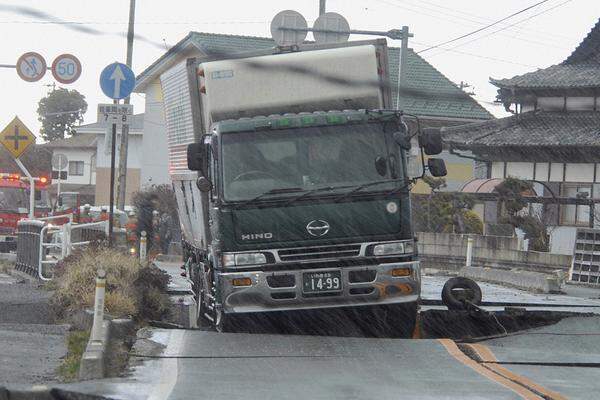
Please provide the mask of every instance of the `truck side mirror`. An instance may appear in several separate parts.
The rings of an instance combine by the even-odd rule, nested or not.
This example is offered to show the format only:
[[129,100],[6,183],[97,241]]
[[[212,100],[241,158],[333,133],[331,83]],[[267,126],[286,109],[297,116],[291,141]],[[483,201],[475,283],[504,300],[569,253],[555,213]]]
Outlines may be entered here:
[[418,138],[419,144],[424,150],[425,154],[430,155],[436,155],[442,153],[443,147],[441,133],[439,128],[425,128],[421,133]]
[[443,177],[447,175],[447,170],[444,159],[433,158],[429,158],[427,162],[428,169],[430,173],[433,177]]
[[206,157],[205,156],[205,147],[203,143],[193,143],[188,145],[187,150],[187,159],[188,169],[194,171],[200,171],[202,175],[206,175],[205,172]]

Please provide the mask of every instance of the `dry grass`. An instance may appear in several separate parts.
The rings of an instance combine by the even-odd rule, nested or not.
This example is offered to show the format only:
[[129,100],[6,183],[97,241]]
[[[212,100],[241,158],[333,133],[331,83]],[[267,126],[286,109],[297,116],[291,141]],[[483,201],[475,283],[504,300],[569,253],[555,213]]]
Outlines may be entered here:
[[104,247],[91,247],[64,260],[61,266],[57,268],[53,285],[55,289],[51,302],[57,318],[63,320],[76,311],[92,307],[94,300],[96,270],[103,269],[106,273],[106,284],[105,307],[106,312],[114,317],[131,317],[137,319],[145,319],[149,306],[151,315],[162,312],[165,303],[168,310],[168,297],[164,294],[157,303],[148,305],[146,299],[151,292],[153,298],[155,289],[162,293],[169,279],[162,276],[162,280],[155,280],[148,284],[146,276],[157,274],[161,276],[163,274],[154,268],[145,268],[141,266],[136,258],[124,253]]
[[6,261],[2,260],[0,260],[0,273],[8,274],[9,270],[13,268],[13,265],[10,263]]

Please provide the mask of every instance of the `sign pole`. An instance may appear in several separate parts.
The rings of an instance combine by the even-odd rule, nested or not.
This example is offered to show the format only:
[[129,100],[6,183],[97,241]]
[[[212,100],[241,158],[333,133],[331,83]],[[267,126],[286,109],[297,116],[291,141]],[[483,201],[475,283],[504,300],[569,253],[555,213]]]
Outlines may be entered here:
[[58,174],[57,191],[57,200],[60,196],[61,190],[61,176],[62,168],[58,170]]
[[19,158],[15,158],[15,162],[19,167],[24,174],[26,175],[29,180],[30,184],[30,195],[29,214],[29,218],[34,220],[35,202],[35,182],[32,176],[24,165]]
[[[112,126],[111,153],[111,162],[110,179],[109,218],[109,247],[112,247],[113,243],[114,235],[113,231],[114,211],[115,171],[115,163],[116,141],[116,137],[117,125],[113,121]],[[118,104],[118,100],[115,100],[115,104]]]

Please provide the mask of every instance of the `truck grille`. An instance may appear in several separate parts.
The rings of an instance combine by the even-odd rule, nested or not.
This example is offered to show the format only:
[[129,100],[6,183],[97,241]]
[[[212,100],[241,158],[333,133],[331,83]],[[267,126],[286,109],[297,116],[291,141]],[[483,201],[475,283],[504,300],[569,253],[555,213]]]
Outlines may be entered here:
[[297,261],[334,258],[352,257],[356,257],[360,255],[361,244],[352,244],[350,245],[322,246],[314,247],[305,247],[299,248],[278,250],[278,254],[281,261]]

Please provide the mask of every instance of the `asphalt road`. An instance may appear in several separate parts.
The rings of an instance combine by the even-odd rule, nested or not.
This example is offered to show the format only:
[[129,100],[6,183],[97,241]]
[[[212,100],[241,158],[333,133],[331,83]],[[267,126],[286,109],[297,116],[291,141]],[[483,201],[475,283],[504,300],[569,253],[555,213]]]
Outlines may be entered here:
[[137,364],[127,378],[80,383],[68,388],[123,399],[245,399],[249,400],[290,399],[522,399],[594,399],[600,391],[599,367],[600,355],[600,317],[574,317],[563,320],[558,324],[476,344],[459,345],[449,340],[404,340],[230,333],[226,334],[193,330],[152,330],[150,339],[156,346],[136,347],[133,360],[146,360]]
[[36,285],[5,274],[0,274],[0,386],[8,386],[12,388],[26,388],[38,384],[51,384],[57,381],[56,370],[67,352],[65,340],[68,328],[64,325],[51,325],[47,301],[51,293],[41,289]]
[[[132,366],[130,375],[124,378],[79,383],[68,388],[120,399],[259,399],[425,399],[593,399],[600,393],[599,367],[600,355],[600,316],[567,318],[556,324],[476,344],[459,344],[447,339],[398,340],[355,337],[234,333],[223,334],[207,331],[150,329],[136,344],[131,354]],[[532,304],[548,302],[596,305],[595,292],[581,292],[580,297],[561,295],[537,295],[498,286],[483,284],[484,300],[499,301],[510,299],[516,303],[526,301]],[[445,278],[440,277],[425,277],[424,295],[437,299]],[[186,289],[186,281],[177,277],[171,287],[176,293]],[[163,266],[176,277],[180,273],[177,264]]]

